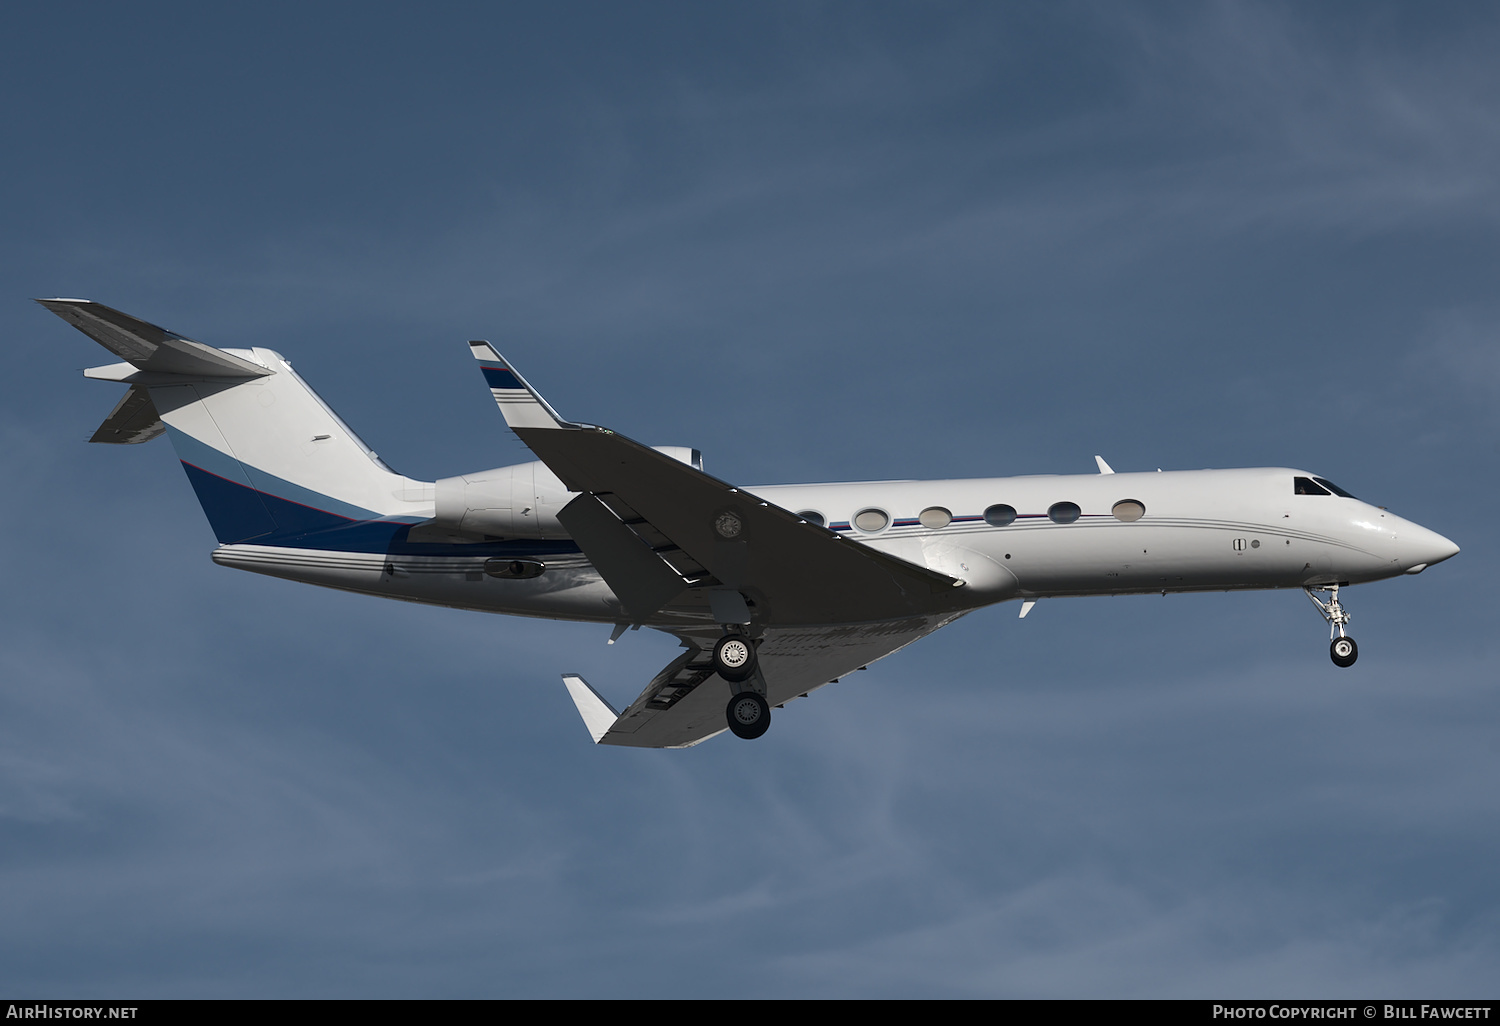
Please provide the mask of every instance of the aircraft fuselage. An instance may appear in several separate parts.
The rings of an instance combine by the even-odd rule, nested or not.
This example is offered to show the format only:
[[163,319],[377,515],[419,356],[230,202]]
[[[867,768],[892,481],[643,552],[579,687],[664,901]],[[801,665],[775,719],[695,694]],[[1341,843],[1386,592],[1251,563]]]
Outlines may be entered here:
[[[845,537],[966,582],[947,602],[956,611],[1012,599],[1219,590],[1286,588],[1367,582],[1415,571],[1452,555],[1458,548],[1438,534],[1361,500],[1336,494],[1297,494],[1294,481],[1314,479],[1311,473],[1285,468],[762,486],[744,490],[826,526]],[[451,545],[429,555],[418,550],[362,552],[250,545],[222,546],[213,557],[222,564],[310,583],[387,597],[490,612],[619,623],[631,619],[597,572],[568,540],[492,540],[471,546]],[[672,603],[644,622],[653,626],[695,625],[707,619],[702,603]],[[510,553],[546,566],[538,577],[512,580],[486,572]]]

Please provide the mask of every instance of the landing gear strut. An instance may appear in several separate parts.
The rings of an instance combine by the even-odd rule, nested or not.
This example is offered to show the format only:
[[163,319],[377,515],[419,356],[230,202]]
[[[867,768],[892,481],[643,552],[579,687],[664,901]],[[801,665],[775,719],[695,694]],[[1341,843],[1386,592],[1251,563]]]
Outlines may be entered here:
[[712,651],[712,663],[716,674],[730,684],[734,693],[726,709],[726,718],[729,729],[741,739],[756,739],[763,735],[769,727],[771,716],[770,708],[765,696],[765,682],[759,671],[756,650],[756,642],[731,625],[725,625],[725,634],[716,642]]
[[[1324,587],[1304,587],[1304,591],[1330,625],[1330,656],[1334,664],[1344,669],[1354,664],[1358,656],[1358,648],[1353,639],[1347,636],[1345,628],[1352,618],[1339,601],[1339,585],[1335,584]],[[1328,592],[1330,597],[1326,602],[1319,599],[1313,592]]]

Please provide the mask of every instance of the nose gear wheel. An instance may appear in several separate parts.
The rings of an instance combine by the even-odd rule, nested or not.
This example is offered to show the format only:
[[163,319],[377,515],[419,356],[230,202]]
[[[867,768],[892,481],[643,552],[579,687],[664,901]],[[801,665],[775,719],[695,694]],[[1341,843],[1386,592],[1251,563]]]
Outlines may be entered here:
[[[1339,600],[1339,585],[1335,584],[1324,587],[1304,587],[1304,591],[1330,625],[1330,656],[1334,664],[1344,669],[1354,664],[1358,656],[1358,648],[1353,639],[1347,636],[1345,629],[1352,619]],[[1325,592],[1330,595],[1327,601],[1320,600],[1313,592]]]
[[1330,655],[1333,662],[1340,667],[1347,667],[1353,665],[1357,658],[1358,652],[1357,646],[1353,639],[1348,637],[1334,638],[1330,645]]

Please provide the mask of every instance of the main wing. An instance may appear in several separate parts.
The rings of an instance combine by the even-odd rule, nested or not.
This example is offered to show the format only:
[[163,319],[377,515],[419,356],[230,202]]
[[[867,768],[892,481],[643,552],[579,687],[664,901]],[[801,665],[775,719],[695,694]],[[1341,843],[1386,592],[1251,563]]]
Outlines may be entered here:
[[688,747],[726,730],[726,703],[746,685],[729,683],[715,672],[711,651],[722,624],[748,625],[756,643],[757,676],[767,705],[780,706],[920,639],[966,612],[957,590],[964,582],[886,554],[817,525],[677,459],[602,427],[564,421],[492,347],[482,341],[469,343],[508,425],[577,497],[557,515],[635,621],[642,622],[669,604],[681,610],[684,592],[698,592],[711,614],[702,627],[672,628],[687,650],[654,678],[630,706],[619,714],[577,674],[563,678],[595,742],[636,747]]
[[[709,652],[713,640],[709,635],[679,634],[687,650],[658,674],[622,713],[617,713],[580,675],[564,674],[564,681],[595,743],[636,747],[680,748],[693,746],[725,730],[725,706],[732,694],[732,687],[714,674]],[[896,651],[957,619],[962,612],[869,624],[766,628],[757,656],[767,684],[767,703],[778,707]]]
[[[559,516],[567,526],[587,509],[589,524],[603,541],[591,547],[591,537],[576,538],[636,619],[644,619],[687,587],[742,594],[755,625],[770,627],[861,623],[952,614],[961,606],[954,592],[964,582],[891,556],[806,521],[792,513],[609,429],[564,421],[490,345],[476,341],[470,344],[507,424],[570,490],[584,493]],[[641,540],[634,550],[614,521]],[[672,578],[656,567],[658,562],[671,568]],[[601,518],[599,506],[607,507],[609,519]]]

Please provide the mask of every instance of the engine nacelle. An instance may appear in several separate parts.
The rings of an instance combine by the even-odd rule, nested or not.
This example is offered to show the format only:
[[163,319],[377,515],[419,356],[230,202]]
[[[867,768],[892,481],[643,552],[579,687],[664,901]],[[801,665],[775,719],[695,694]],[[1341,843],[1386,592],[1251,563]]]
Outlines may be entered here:
[[[555,516],[577,493],[569,491],[541,461],[536,461],[437,480],[435,487],[435,513],[433,525],[463,532],[502,538],[561,539],[570,537]],[[702,460],[698,450],[685,447],[656,447],[658,451],[702,470]]]
[[470,533],[503,538],[559,539],[568,537],[555,515],[574,496],[543,463],[536,461],[442,479],[435,483],[435,525]]

